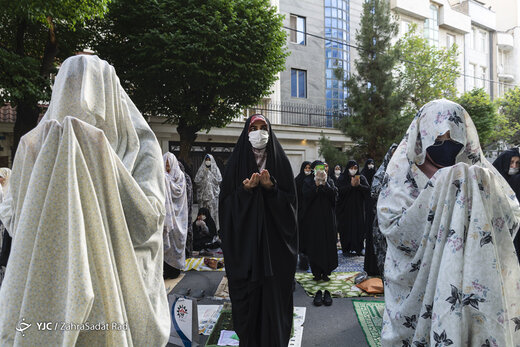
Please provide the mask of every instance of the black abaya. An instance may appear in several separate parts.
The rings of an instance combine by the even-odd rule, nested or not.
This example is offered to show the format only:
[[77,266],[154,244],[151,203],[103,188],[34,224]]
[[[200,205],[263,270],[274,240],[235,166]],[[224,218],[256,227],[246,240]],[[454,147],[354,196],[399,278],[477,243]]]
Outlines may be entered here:
[[293,316],[293,304],[292,289],[296,264],[297,242],[296,209],[297,201],[292,169],[289,161],[269,125],[269,138],[266,149],[267,156],[266,167],[275,186],[269,189],[259,186],[247,191],[243,186],[243,180],[250,177],[255,172],[259,172],[248,137],[250,119],[248,119],[224,171],[219,200],[220,231],[222,240],[231,301],[234,328],[240,339],[240,346],[281,346],[286,347],[290,338]]
[[[305,180],[302,188],[303,196],[303,204],[305,207],[305,215],[302,220],[301,226],[304,239],[304,252],[309,258],[313,275],[319,278],[323,276],[328,276],[338,265],[336,241],[337,240],[335,224],[334,210],[337,191],[331,179],[327,178],[327,184],[316,186],[314,175],[309,175]],[[315,161],[312,166],[317,165]]]
[[358,164],[354,161],[349,161],[346,168],[337,181],[338,197],[336,205],[336,220],[343,253],[345,255],[352,251],[360,255],[363,248],[364,235],[366,230],[364,203],[369,193],[369,186],[365,177],[360,174],[360,185],[355,187],[351,185],[351,176],[348,169]]
[[301,232],[301,222],[303,215],[303,211],[302,188],[304,180],[307,176],[305,174],[304,170],[306,166],[312,163],[308,161],[304,161],[301,166],[299,174],[294,179],[295,183],[298,205],[297,203],[298,211],[297,215],[298,217],[298,239],[299,251],[301,254],[303,247],[303,236]]
[[198,251],[205,249],[211,249],[219,247],[219,245],[214,243],[213,241],[217,233],[216,225],[211,215],[209,210],[206,208],[200,208],[196,216],[204,215],[205,217],[204,222],[207,228],[202,227],[197,224],[197,220],[194,221],[192,225],[193,233],[193,250]]
[[[513,175],[509,175],[508,171],[510,167],[511,158],[515,156],[520,157],[520,153],[518,148],[516,148],[507,150],[498,156],[496,160],[493,163],[498,172],[504,177],[509,184],[516,195],[518,200],[520,198],[520,173]],[[515,236],[514,243],[515,247],[519,261],[520,261],[520,229]]]
[[[378,267],[376,255],[374,251],[373,232],[373,224],[375,217],[375,206],[376,200],[374,199],[368,194],[365,199],[365,207],[366,223],[365,221],[366,228],[365,235],[366,243],[365,247],[364,268],[368,275],[373,276],[381,275]],[[361,173],[367,180],[370,187],[371,185],[376,171],[375,167],[371,168],[368,167],[369,164],[375,165],[374,160],[369,158],[365,163],[364,167]]]

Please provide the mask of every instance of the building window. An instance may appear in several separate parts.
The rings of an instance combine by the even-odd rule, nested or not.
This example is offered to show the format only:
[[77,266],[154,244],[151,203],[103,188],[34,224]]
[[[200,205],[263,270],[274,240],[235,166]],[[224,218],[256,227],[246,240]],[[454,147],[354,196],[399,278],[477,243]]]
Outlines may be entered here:
[[480,52],[486,52],[487,50],[487,32],[483,31],[479,31],[479,43],[478,48]]
[[486,84],[486,80],[485,82],[486,76],[486,67],[480,67],[480,73],[478,77],[478,84],[479,88],[485,88]]
[[332,39],[329,41],[325,40],[325,55],[326,59],[325,66],[325,81],[326,85],[325,96],[327,108],[330,115],[337,114],[345,109],[345,95],[347,95],[347,88],[343,83],[343,79],[336,76],[336,69],[342,68],[345,76],[349,76],[350,72],[350,48],[348,44],[350,40],[350,35],[349,0],[324,0],[325,10],[325,37]]
[[424,30],[424,37],[428,40],[430,45],[438,47],[439,41],[439,37],[438,14],[438,7],[432,4],[430,6],[430,18],[425,19]]
[[294,43],[302,45],[306,45],[306,21],[305,17],[303,17],[295,15],[291,15],[290,18],[290,26],[292,30],[291,29],[290,39],[292,43]]
[[291,69],[291,96],[297,98],[306,98],[307,96],[306,88],[307,76],[307,71],[303,70],[295,69]]
[[401,23],[401,31],[402,36],[403,36],[410,31],[411,23],[409,21],[403,20]]
[[475,64],[469,64],[468,68],[467,79],[467,90],[469,91],[475,88],[475,74],[476,68]]
[[456,38],[455,35],[449,34],[447,34],[446,39],[446,46],[448,49],[452,47],[455,43],[456,42]]

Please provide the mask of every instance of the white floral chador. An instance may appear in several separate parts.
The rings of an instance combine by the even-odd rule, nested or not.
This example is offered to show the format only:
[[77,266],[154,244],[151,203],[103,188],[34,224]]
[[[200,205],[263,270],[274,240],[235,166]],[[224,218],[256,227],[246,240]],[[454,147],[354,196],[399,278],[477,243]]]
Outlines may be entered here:
[[[171,325],[163,276],[164,171],[160,146],[153,132],[121,86],[113,66],[95,56],[77,55],[64,61],[56,78],[48,111],[37,127],[22,137],[14,160],[9,192],[0,207],[0,218],[13,238],[11,251],[5,277],[0,290],[0,346],[163,346],[167,343]],[[43,332],[37,329],[37,322],[52,322],[52,330]],[[31,326],[22,332],[15,329],[22,320]]]
[[[520,346],[520,267],[514,251],[512,234],[517,231],[520,218],[520,207],[509,185],[484,157],[480,148],[476,129],[468,114],[461,106],[446,100],[436,100],[425,105],[414,119],[388,166],[385,186],[379,196],[377,211],[381,230],[388,242],[388,247],[385,265],[385,309],[382,334],[382,346]],[[451,139],[465,145],[456,158],[456,165],[438,170],[430,180],[417,166],[424,163],[427,148],[434,143],[437,137],[450,130]]]
[[174,154],[168,152],[163,155],[164,165],[168,162],[170,167],[170,172],[165,171],[165,182],[166,186],[165,195],[165,204],[166,212],[163,235],[164,241],[164,261],[174,268],[183,270],[185,263],[185,249],[187,234],[188,206],[186,188],[186,181],[185,176],[180,167],[177,159]]
[[207,208],[210,212],[211,216],[214,220],[216,224],[217,230],[219,229],[218,202],[220,191],[220,185],[222,178],[220,171],[214,158],[211,154],[207,154],[205,158],[210,158],[211,162],[211,166],[207,167],[204,160],[202,164],[199,168],[195,177],[194,182],[196,184],[197,192],[197,200],[199,208]]

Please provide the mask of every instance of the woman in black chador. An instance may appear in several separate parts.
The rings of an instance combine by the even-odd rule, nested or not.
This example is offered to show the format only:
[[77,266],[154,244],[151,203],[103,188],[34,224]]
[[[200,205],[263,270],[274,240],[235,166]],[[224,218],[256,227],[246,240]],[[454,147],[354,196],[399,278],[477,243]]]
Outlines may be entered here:
[[351,252],[355,252],[357,255],[361,255],[366,227],[364,207],[364,201],[368,196],[370,188],[365,177],[359,174],[359,169],[356,161],[352,160],[347,163],[346,168],[337,181],[338,195],[338,199],[336,205],[336,220],[342,248],[342,252],[344,256],[348,256]]
[[299,266],[301,270],[307,270],[309,266],[307,256],[302,252],[303,248],[303,235],[301,229],[301,222],[303,215],[302,188],[304,180],[307,176],[311,174],[311,162],[307,161],[304,161],[301,166],[299,173],[294,179],[296,187],[298,206],[297,219],[298,217],[298,238]]
[[336,242],[337,238],[335,224],[334,210],[337,191],[332,181],[320,167],[324,163],[320,161],[313,161],[311,167],[315,172],[305,178],[302,189],[303,195],[303,206],[305,212],[300,227],[300,231],[304,239],[304,248],[305,254],[309,257],[311,269],[314,276],[314,281],[323,280],[328,281],[330,273],[337,267],[338,263]]
[[[376,200],[371,197],[368,193],[365,199],[365,223],[366,227],[365,236],[366,242],[364,264],[364,270],[371,276],[381,275],[377,265],[377,258],[374,251],[374,245],[372,229],[375,216],[375,210],[374,208]],[[367,180],[369,187],[371,187],[375,173],[376,172],[374,159],[368,159],[365,163],[364,167],[361,173]]]
[[[497,157],[493,164],[499,173],[504,177],[511,187],[515,193],[518,200],[520,200],[520,153],[518,148],[512,148],[514,149],[509,149],[504,152]],[[519,261],[520,261],[520,232],[518,232],[515,237],[514,242],[515,247]]]
[[273,132],[268,121],[261,115],[253,115],[247,121],[224,171],[219,202],[220,228],[231,300],[234,329],[240,338],[240,346],[275,346],[286,347],[290,338],[293,316],[293,285],[297,254],[296,193],[292,169],[289,161]]

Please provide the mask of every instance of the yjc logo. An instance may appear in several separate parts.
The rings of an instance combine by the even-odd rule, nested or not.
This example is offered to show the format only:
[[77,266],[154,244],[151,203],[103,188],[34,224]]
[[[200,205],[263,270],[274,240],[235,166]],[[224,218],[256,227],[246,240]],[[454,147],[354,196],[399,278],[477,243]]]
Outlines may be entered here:
[[33,325],[29,323],[25,323],[25,318],[22,318],[18,323],[16,327],[16,331],[20,332],[23,335],[21,336],[25,336],[25,330],[26,330]]
[[182,305],[179,305],[177,309],[177,316],[180,318],[184,318],[185,315],[188,314],[188,310],[187,310],[186,306]]

